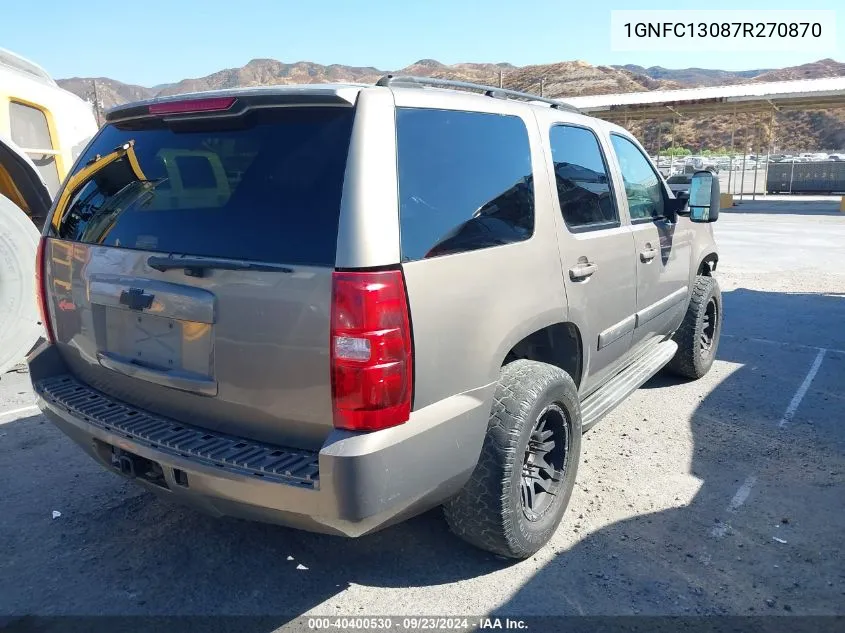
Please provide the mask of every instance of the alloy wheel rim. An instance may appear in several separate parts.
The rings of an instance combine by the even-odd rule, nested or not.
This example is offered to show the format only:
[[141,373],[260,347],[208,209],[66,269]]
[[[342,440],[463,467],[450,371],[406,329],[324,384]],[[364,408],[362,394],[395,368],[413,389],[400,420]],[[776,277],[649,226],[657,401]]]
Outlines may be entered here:
[[524,455],[520,483],[521,504],[524,516],[530,521],[538,521],[548,512],[561,488],[568,463],[570,440],[568,418],[563,409],[557,404],[551,404],[541,411],[534,423]]
[[699,343],[702,354],[708,354],[713,346],[715,337],[718,314],[718,310],[715,298],[711,298],[707,304],[703,318],[703,324]]

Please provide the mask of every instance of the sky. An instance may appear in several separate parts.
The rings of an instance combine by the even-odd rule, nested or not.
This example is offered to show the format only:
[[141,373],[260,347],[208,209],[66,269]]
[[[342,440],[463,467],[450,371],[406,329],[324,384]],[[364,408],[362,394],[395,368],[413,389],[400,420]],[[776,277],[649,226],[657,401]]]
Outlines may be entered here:
[[[602,0],[488,0],[480,3],[461,0],[371,0],[363,3],[350,0],[145,0],[133,4],[111,0],[3,2],[0,45],[41,65],[55,78],[101,76],[147,86],[204,76],[222,69],[241,66],[255,58],[273,58],[285,62],[306,61],[398,69],[426,57],[445,63],[470,62],[506,62],[522,65],[581,59],[592,64],[632,64],[678,68],[693,66],[736,70],[790,66],[830,57],[845,62],[845,9],[840,9],[835,22],[839,36],[836,49],[828,52],[779,52],[749,53],[696,51],[693,45],[680,52],[612,52],[609,31],[611,9],[632,9],[632,3]],[[673,1],[635,5],[639,9],[836,9],[840,3],[829,0],[742,0],[695,2]]]

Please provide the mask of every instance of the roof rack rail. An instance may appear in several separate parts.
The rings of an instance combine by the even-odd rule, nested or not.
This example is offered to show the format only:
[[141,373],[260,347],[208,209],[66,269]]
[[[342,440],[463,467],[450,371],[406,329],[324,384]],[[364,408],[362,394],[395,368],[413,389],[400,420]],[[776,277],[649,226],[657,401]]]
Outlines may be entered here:
[[528,101],[537,101],[549,104],[551,107],[576,113],[580,113],[579,109],[567,103],[557,100],[543,97],[529,93],[468,82],[453,80],[414,76],[396,76],[388,74],[380,78],[375,85],[380,86],[426,86],[481,91],[485,96],[497,98],[507,98],[520,99]]

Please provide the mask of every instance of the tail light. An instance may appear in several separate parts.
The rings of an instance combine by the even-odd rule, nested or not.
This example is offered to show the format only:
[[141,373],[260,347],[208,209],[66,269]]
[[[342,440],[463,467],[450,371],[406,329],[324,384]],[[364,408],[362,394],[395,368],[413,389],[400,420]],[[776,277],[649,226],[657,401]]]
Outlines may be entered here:
[[48,341],[52,343],[56,342],[51,322],[47,302],[48,300],[46,282],[46,277],[47,237],[41,237],[38,244],[36,258],[35,276],[37,300],[41,321],[45,328]]
[[410,325],[404,281],[400,270],[372,272],[333,272],[331,328],[331,370],[334,424],[337,428],[372,431],[402,424],[408,420],[411,407],[413,362]]
[[214,97],[210,98],[189,99],[150,104],[148,110],[149,114],[154,115],[181,114],[204,112],[224,111],[230,109],[237,99],[234,97]]

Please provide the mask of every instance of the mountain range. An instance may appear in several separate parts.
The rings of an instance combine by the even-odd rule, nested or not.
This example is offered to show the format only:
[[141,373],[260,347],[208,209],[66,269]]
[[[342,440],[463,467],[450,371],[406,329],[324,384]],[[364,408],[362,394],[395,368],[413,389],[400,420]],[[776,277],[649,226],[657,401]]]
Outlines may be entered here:
[[[227,88],[264,85],[315,83],[372,83],[389,72],[394,74],[421,75],[495,85],[562,98],[579,95],[603,94],[743,83],[752,83],[824,77],[845,76],[845,64],[829,59],[787,68],[732,71],[699,68],[669,69],[657,66],[645,68],[637,65],[597,66],[578,60],[539,65],[517,66],[507,63],[462,63],[447,65],[432,59],[422,59],[402,69],[386,71],[371,67],[348,66],[339,64],[323,65],[306,61],[287,63],[272,59],[254,59],[241,67],[224,69],[206,76],[150,87],[129,84],[107,77],[88,78],[76,77],[57,80],[60,86],[88,100],[94,101],[94,93],[104,109],[128,102],[160,96]],[[794,149],[835,149],[845,146],[845,112],[840,111],[806,112],[779,114],[775,135],[784,147],[795,145]],[[676,144],[697,147],[717,147],[726,145],[729,140],[729,124],[726,116],[708,118],[709,125],[687,119],[676,128]],[[748,134],[751,124],[744,119],[739,122],[738,132]],[[639,124],[635,133],[646,133],[648,124]],[[768,122],[753,121],[753,125],[767,126]],[[663,137],[668,133],[660,128],[655,131]]]

